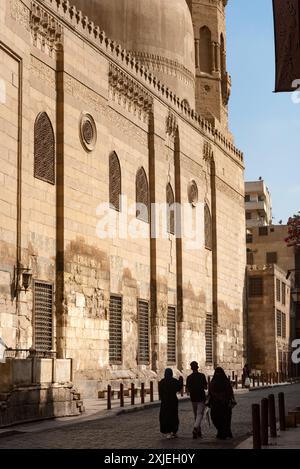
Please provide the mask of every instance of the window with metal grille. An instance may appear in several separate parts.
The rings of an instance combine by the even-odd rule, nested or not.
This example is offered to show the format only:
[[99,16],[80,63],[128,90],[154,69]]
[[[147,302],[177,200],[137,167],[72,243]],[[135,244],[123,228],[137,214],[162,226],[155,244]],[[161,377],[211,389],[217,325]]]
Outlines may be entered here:
[[109,157],[109,199],[110,207],[117,211],[121,211],[121,205],[120,201],[121,193],[121,169],[119,159],[116,153],[112,152]]
[[246,194],[248,195],[245,195],[245,202],[250,202],[251,198],[250,200],[250,195]]
[[140,168],[137,173],[136,178],[136,205],[137,203],[136,212],[136,218],[149,224],[149,190],[147,177],[144,168]]
[[109,360],[110,364],[122,364],[122,298],[118,296],[112,295],[110,297],[110,306],[109,310],[110,314],[109,321]]
[[246,215],[246,220],[251,220],[252,218],[252,212],[248,212],[247,210]]
[[281,283],[279,279],[276,279],[276,299],[279,303],[281,299]]
[[208,364],[212,364],[213,362],[213,318],[212,314],[207,314],[206,317],[205,329],[206,349],[206,363]]
[[176,308],[174,307],[169,306],[168,308],[167,325],[167,358],[168,364],[176,364]]
[[263,296],[263,278],[261,277],[250,277],[249,280],[249,296],[252,297],[258,297]]
[[262,226],[264,227],[259,227],[259,236],[268,236],[268,227],[266,226]]
[[269,264],[276,264],[278,260],[278,257],[277,252],[267,252],[266,255],[266,263]]
[[174,203],[175,205],[175,199],[173,190],[170,184],[168,184],[166,190],[167,211],[167,232],[174,235],[175,233],[175,208]]
[[286,338],[286,314],[284,313],[282,313],[282,338]]
[[138,345],[138,360],[139,364],[149,364],[150,360],[149,334],[149,303],[146,301],[138,300],[138,332],[139,336]]
[[210,210],[207,204],[205,204],[204,212],[205,224],[205,246],[206,248],[211,250],[212,248],[212,220]]
[[34,177],[54,185],[55,183],[55,140],[53,128],[50,120],[46,112],[42,112],[37,117],[34,127]]
[[276,316],[277,330],[277,337],[282,337],[282,315],[281,311],[277,310]]
[[53,284],[35,281],[34,284],[34,345],[36,351],[45,352],[52,350],[53,334]]
[[285,305],[286,305],[286,285],[283,281],[282,283],[282,304]]

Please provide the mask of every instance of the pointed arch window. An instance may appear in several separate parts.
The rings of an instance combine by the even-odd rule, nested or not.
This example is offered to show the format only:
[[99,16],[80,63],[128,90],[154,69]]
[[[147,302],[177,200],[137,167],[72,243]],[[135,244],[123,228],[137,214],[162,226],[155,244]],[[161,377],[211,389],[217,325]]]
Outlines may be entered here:
[[137,172],[136,177],[136,218],[149,224],[149,189],[147,177],[144,168],[140,168]]
[[109,199],[110,207],[115,210],[121,212],[121,168],[118,156],[117,156],[116,152],[112,152],[109,157]]
[[55,138],[53,128],[50,120],[46,112],[42,112],[37,116],[34,127],[34,177],[36,178],[54,185],[55,183]]
[[175,234],[175,199],[173,190],[171,184],[169,183],[166,188],[166,192],[167,210],[167,232],[173,235]]
[[205,248],[211,250],[212,250],[212,219],[210,210],[208,205],[206,202],[204,209],[204,213],[205,231]]
[[200,42],[199,46],[200,64],[200,70],[205,73],[211,74],[212,72],[212,38],[210,29],[206,26],[203,26],[200,30]]
[[225,46],[225,42],[223,34],[221,34],[220,39],[220,50],[221,56],[220,60],[221,64],[221,76],[224,77],[226,73],[226,57]]

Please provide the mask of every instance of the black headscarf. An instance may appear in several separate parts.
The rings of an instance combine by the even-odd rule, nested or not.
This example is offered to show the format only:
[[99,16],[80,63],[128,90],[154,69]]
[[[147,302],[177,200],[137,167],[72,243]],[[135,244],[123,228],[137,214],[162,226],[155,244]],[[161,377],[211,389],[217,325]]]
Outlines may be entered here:
[[170,368],[166,368],[165,370],[164,377],[166,380],[170,380],[173,376],[173,370]]
[[223,368],[219,367],[217,367],[210,385],[210,391],[213,393],[227,393],[232,388]]

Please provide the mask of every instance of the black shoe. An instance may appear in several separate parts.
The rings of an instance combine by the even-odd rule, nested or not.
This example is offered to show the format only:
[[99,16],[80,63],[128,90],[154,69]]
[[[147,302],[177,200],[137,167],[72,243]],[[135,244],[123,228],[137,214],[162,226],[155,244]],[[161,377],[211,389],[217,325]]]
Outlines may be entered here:
[[199,437],[197,438],[202,438],[202,434],[201,430],[198,430],[197,436]]
[[198,431],[195,429],[194,428],[192,435],[193,435],[193,439],[197,439],[198,435]]

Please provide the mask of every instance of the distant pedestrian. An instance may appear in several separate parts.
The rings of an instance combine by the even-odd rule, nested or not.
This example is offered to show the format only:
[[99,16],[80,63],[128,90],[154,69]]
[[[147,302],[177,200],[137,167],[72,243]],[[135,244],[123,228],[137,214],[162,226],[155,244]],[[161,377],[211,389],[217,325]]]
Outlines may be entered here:
[[227,438],[232,438],[231,425],[232,413],[232,409],[236,404],[234,397],[232,386],[223,369],[219,367],[217,367],[209,387],[209,395],[208,404],[211,409],[211,415],[212,421],[217,430],[217,438],[224,440]]
[[193,439],[197,439],[197,437],[202,437],[201,425],[204,414],[206,397],[207,382],[206,378],[204,374],[198,371],[199,367],[197,362],[193,361],[190,365],[191,369],[194,372],[188,376],[186,386],[187,390],[189,393],[192,404],[194,415],[195,420],[192,435],[193,433]]
[[249,387],[250,385],[250,370],[248,364],[245,364],[243,369],[242,376],[242,387]]
[[161,433],[167,436],[167,438],[176,438],[179,426],[178,406],[178,402],[177,393],[180,392],[183,386],[183,379],[181,376],[178,381],[177,379],[173,378],[173,373],[172,369],[168,368],[165,371],[164,379],[159,382],[159,397],[161,401],[160,412],[159,417],[160,425],[160,429]]

